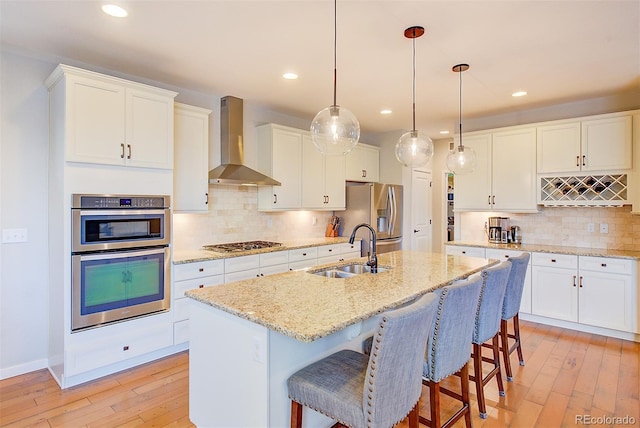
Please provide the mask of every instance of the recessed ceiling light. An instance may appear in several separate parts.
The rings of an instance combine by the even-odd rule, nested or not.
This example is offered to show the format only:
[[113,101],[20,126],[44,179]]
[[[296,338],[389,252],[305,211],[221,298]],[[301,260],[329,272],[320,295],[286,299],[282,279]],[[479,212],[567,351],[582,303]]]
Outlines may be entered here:
[[521,97],[527,95],[527,92],[525,91],[517,91],[512,94],[513,97]]
[[384,109],[380,111],[380,114],[384,115],[388,115],[392,113],[392,110],[388,109]]
[[449,131],[447,130],[443,130],[439,132],[442,135],[448,135],[449,133]]
[[298,78],[298,75],[295,73],[292,72],[288,72],[283,74],[283,78],[289,80],[294,80]]
[[124,17],[128,16],[128,12],[126,10],[119,6],[112,4],[106,4],[108,5],[103,5],[102,8],[103,12],[111,16],[116,17]]

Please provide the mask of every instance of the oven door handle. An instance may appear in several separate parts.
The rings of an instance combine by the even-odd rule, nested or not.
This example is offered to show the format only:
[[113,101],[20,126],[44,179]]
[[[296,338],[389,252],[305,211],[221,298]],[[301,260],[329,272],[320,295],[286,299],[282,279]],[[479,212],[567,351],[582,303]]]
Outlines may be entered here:
[[115,210],[109,209],[101,210],[95,209],[97,210],[79,210],[80,216],[106,216],[119,215],[123,216],[140,215],[165,215],[170,209],[152,209],[148,210],[144,209],[137,210],[139,209]]
[[159,254],[164,253],[169,250],[167,246],[163,246],[161,247],[155,247],[151,249],[141,249],[130,250],[126,249],[110,252],[99,252],[75,253],[74,256],[79,256],[82,261],[100,260],[113,259],[117,259],[129,257],[141,256]]

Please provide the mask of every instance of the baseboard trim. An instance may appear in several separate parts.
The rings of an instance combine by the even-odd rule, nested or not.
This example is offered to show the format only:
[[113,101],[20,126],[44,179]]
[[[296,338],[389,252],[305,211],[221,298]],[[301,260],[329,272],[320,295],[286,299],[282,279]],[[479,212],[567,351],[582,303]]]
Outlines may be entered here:
[[48,364],[48,360],[45,358],[24,363],[10,367],[0,369],[0,380],[6,379],[12,377],[39,370],[47,368]]
[[582,324],[535,315],[520,312],[518,317],[522,320],[530,321],[542,324],[565,328],[604,336],[622,339],[640,343],[640,334],[631,333],[599,327]]

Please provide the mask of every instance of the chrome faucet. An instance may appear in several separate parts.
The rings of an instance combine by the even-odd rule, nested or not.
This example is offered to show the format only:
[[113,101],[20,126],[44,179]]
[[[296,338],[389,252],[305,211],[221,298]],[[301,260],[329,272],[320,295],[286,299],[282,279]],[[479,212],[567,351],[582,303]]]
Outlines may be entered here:
[[371,273],[377,273],[377,266],[376,243],[376,234],[374,229],[370,225],[365,223],[362,223],[355,226],[353,230],[349,239],[349,243],[353,245],[354,241],[356,232],[359,228],[364,227],[368,228],[370,231],[372,239],[372,245],[371,252],[367,251],[368,259],[367,264],[371,269]]

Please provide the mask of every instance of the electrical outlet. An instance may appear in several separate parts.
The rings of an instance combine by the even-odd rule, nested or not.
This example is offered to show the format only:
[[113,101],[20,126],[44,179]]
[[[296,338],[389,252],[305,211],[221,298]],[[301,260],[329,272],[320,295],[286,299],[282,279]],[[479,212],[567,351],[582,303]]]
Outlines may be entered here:
[[603,234],[607,234],[609,230],[608,229],[608,224],[606,223],[601,223],[600,226],[600,233]]
[[27,242],[28,238],[27,229],[25,228],[17,228],[13,229],[2,229],[2,243],[16,243]]
[[587,231],[590,233],[593,233],[595,231],[594,224],[595,223],[588,223],[587,227]]

